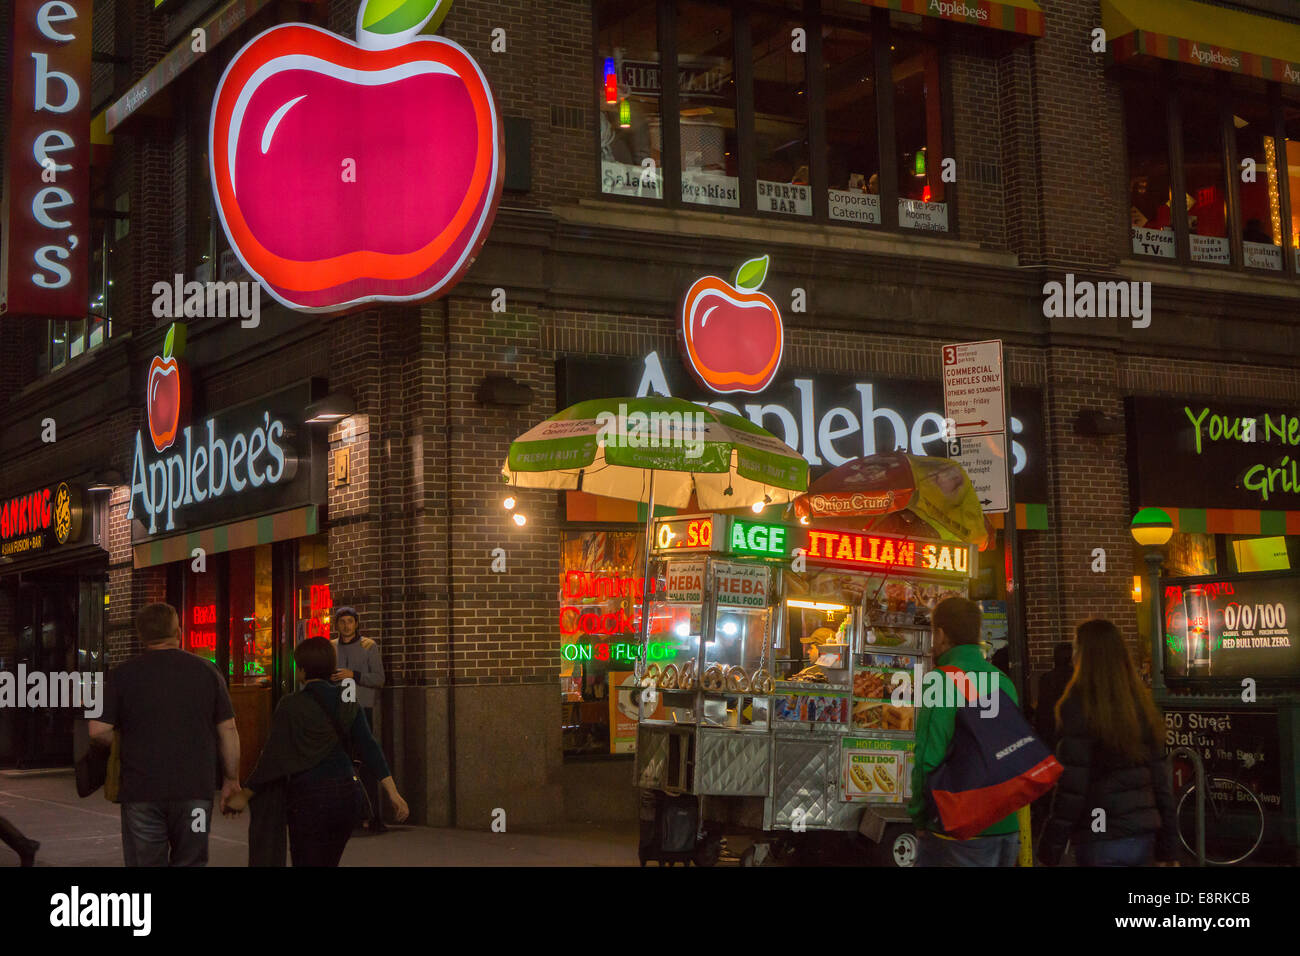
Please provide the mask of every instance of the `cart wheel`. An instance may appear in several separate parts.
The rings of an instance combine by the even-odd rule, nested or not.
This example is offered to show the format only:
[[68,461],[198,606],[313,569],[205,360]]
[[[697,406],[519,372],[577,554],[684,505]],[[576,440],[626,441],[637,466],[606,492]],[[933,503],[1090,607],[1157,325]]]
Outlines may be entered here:
[[916,867],[919,845],[915,834],[909,826],[892,825],[886,828],[876,852],[878,864],[888,867]]

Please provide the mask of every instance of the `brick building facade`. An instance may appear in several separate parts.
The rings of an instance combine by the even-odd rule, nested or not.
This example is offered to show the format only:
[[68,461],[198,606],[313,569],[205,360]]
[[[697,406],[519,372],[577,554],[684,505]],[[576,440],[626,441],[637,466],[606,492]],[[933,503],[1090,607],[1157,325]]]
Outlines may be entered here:
[[[516,529],[500,506],[499,469],[511,439],[558,409],[557,362],[568,356],[676,356],[674,307],[692,279],[770,253],[772,295],[805,289],[808,311],[787,314],[785,366],[805,372],[938,383],[942,343],[1002,338],[1010,385],[1038,389],[1045,425],[1046,527],[1021,535],[1030,671],[1042,673],[1075,622],[1094,614],[1113,618],[1139,647],[1132,588],[1136,567],[1128,525],[1134,509],[1125,452],[1141,434],[1085,434],[1076,421],[1085,410],[1122,422],[1128,395],[1196,396],[1285,407],[1300,400],[1294,371],[1300,350],[1290,314],[1300,296],[1300,276],[1139,258],[1131,251],[1123,85],[1135,70],[1089,48],[1102,16],[1098,0],[1042,0],[1042,37],[938,21],[921,24],[941,53],[944,136],[958,173],[947,189],[951,234],[867,227],[678,203],[628,201],[601,194],[597,89],[600,62],[591,0],[458,0],[440,31],[477,58],[511,127],[511,162],[527,164],[528,188],[506,190],[482,256],[449,296],[419,306],[371,308],[341,317],[293,314],[265,298],[260,327],[246,330],[233,320],[190,320],[188,361],[209,414],[309,377],[352,395],[356,414],[328,430],[326,468],[340,448],[351,453],[348,484],[330,483],[320,511],[333,605],[356,605],[364,632],[381,639],[388,678],[380,709],[382,738],[416,822],[484,828],[498,806],[518,825],[634,813],[627,761],[565,761],[562,752],[555,611],[565,507],[546,494],[527,497],[528,525]],[[133,612],[169,594],[166,566],[135,568],[127,511],[133,434],[142,427],[146,372],[171,320],[154,318],[152,283],[194,273],[211,215],[195,216],[208,196],[198,152],[215,81],[238,46],[274,23],[303,19],[351,36],[356,0],[304,5],[283,0],[265,6],[114,131],[111,151],[96,170],[97,209],[126,212],[113,254],[112,336],[51,372],[35,359],[51,348],[45,320],[6,318],[0,361],[0,498],[63,479],[87,482],[111,469],[125,479],[103,498],[104,641],[109,666],[134,651]],[[116,101],[217,5],[195,0],[154,13],[147,2],[95,2],[96,113]],[[1068,273],[1090,280],[1151,281],[1155,306],[1150,328],[1133,328],[1126,318],[1045,318],[1042,287]],[[0,662],[19,658],[18,579],[38,571],[0,567]],[[506,407],[479,402],[478,386],[493,374],[532,388],[532,404]],[[880,32],[899,16],[868,4],[821,2],[826,13]],[[20,760],[16,744],[0,739],[0,760]],[[44,418],[57,421],[57,442],[41,441]],[[507,572],[490,569],[494,548],[506,549]],[[794,2],[775,6],[797,18],[813,15]],[[1161,68],[1180,83],[1198,67]],[[1106,571],[1093,572],[1095,548],[1106,550]],[[505,312],[493,311],[494,290],[505,290]],[[0,50],[0,84],[13,67]],[[900,31],[930,18],[902,16]]]

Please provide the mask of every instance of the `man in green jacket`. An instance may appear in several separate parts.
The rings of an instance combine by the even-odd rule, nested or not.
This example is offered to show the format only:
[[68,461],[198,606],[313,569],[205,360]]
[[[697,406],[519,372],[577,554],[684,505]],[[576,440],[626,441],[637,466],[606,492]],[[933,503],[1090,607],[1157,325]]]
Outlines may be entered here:
[[[970,839],[961,841],[942,835],[942,826],[926,805],[926,779],[944,762],[952,746],[958,706],[982,706],[979,699],[957,704],[962,698],[946,675],[942,705],[920,706],[936,696],[927,688],[913,688],[918,709],[915,754],[908,811],[916,825],[919,844],[917,865],[924,866],[1015,866],[1019,855],[1019,825],[1015,812]],[[977,604],[964,598],[947,598],[936,606],[932,615],[932,652],[935,668],[952,666],[966,672],[985,694],[985,704],[998,686],[1018,705],[1018,698],[1010,679],[986,660],[981,647],[981,612]],[[980,679],[979,673],[991,675]]]

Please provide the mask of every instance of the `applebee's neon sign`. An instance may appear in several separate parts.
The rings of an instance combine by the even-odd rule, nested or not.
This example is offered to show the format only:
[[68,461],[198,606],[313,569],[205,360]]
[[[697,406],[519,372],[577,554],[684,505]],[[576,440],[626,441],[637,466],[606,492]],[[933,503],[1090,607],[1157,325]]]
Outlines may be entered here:
[[758,291],[765,280],[770,259],[765,255],[743,263],[730,283],[714,275],[696,279],[683,298],[678,333],[686,366],[702,386],[716,393],[748,392],[757,393],[767,388],[778,370],[783,352],[783,324],[779,310],[771,298]]
[[281,24],[262,33],[240,50],[227,67],[215,93],[209,131],[210,176],[218,214],[236,256],[279,302],[303,312],[343,311],[374,301],[415,301],[444,295],[473,263],[492,223],[503,184],[502,133],[492,93],[479,66],[463,48],[446,38],[415,35],[442,22],[451,0],[364,0],[357,15],[357,43],[304,23]]

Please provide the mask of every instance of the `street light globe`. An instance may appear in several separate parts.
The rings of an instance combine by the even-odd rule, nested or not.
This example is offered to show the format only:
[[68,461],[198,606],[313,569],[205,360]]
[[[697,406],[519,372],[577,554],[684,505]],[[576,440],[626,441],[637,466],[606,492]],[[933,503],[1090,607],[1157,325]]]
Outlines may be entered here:
[[527,520],[526,516],[521,513],[515,513],[512,517],[515,524],[521,527],[525,525]]
[[1173,535],[1173,523],[1168,513],[1159,508],[1149,507],[1140,510],[1134,517],[1131,524],[1131,535],[1137,543],[1144,546],[1157,547],[1166,544]]
[[751,505],[751,509],[755,514],[759,514],[763,511],[765,506],[763,501],[756,501]]

